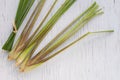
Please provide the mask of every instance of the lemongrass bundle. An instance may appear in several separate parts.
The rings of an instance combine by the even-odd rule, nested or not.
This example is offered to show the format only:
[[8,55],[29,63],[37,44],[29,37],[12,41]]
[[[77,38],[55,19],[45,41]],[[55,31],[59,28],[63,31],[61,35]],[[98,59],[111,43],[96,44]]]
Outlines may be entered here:
[[[43,63],[47,61],[61,52],[75,43],[80,40],[84,37],[92,33],[96,33],[109,32],[113,32],[112,30],[104,31],[93,32],[89,32],[78,39],[64,48],[60,50],[51,56],[47,58],[46,57],[57,48],[71,37],[78,31],[87,23],[93,18],[98,15],[103,13],[101,9],[99,9],[99,7],[96,2],[91,6],[77,18],[70,24],[61,32],[52,40],[39,52],[38,53],[38,54],[31,59],[31,57],[36,48],[36,45],[35,44],[36,43],[38,47],[38,43],[42,42],[41,41],[40,39],[36,40],[35,43],[34,43],[34,42],[35,38],[31,43],[30,41],[31,45],[24,51],[23,52],[22,54],[19,58],[18,56],[17,63],[21,62],[21,60],[24,60],[21,65],[20,68],[21,71],[25,71],[30,70],[36,67],[37,67]],[[41,37],[36,36],[36,37],[41,38]],[[32,50],[33,48],[33,52]]]
[[13,30],[8,39],[5,43],[2,48],[3,49],[7,51],[11,51],[14,41],[16,34],[19,28],[23,22],[25,18],[33,4],[35,0],[20,0],[19,4],[16,15],[15,19],[13,23]]
[[[36,50],[40,44],[44,39],[46,36],[51,30],[64,13],[71,7],[76,0],[65,0],[65,1],[61,6],[49,20],[45,23],[46,20],[57,2],[57,0],[54,1],[54,2],[48,11],[46,15],[42,21],[40,23],[36,30],[30,35],[31,32],[33,28],[35,23],[37,20],[40,13],[43,8],[44,4],[45,4],[46,0],[40,0],[37,5],[30,18],[21,34],[13,48],[8,57],[11,60],[16,60],[16,65],[19,66],[20,71],[25,72],[25,71],[29,71],[39,66],[47,61],[51,59],[62,52],[63,51],[73,45],[87,36],[91,34],[101,33],[108,32],[113,32],[113,30],[109,30],[92,32],[88,32],[80,37],[74,41],[70,43],[61,49],[57,51],[52,54],[51,53],[57,49],[68,40],[84,27],[90,20],[99,15],[104,13],[103,12],[102,9],[100,9],[98,4],[95,2],[86,10],[81,14],[74,20],[64,29],[55,37],[44,47],[34,56],[33,55]],[[7,49],[11,50],[10,48],[12,45],[14,41],[13,37],[12,35],[10,40],[13,40],[13,42],[9,44],[8,48],[4,47]],[[24,3],[21,1],[26,1],[25,3],[27,4],[27,0],[21,0],[20,4],[18,5],[21,6]],[[21,21],[21,17],[19,16],[17,16],[16,19],[20,19]],[[19,7],[18,10],[19,14],[16,15],[19,15],[21,14],[20,11]],[[19,24],[22,24],[22,22],[18,21]],[[26,5],[25,5],[21,7],[25,7]],[[24,18],[25,18],[25,13],[24,16],[23,14]],[[45,25],[42,24],[46,23],[45,24]],[[23,18],[22,21],[24,20]],[[17,29],[19,28],[18,26]],[[16,34],[15,32],[14,34]],[[8,42],[6,43],[8,44]],[[28,8],[27,9],[28,11]]]
[[[39,43],[40,45],[40,43],[46,35],[48,32],[49,31],[51,30],[54,25],[59,19],[70,7],[75,1],[76,0],[70,0],[72,1],[66,0],[64,3],[57,11],[52,17],[40,31],[36,34],[34,38],[32,37],[34,39],[31,39],[31,38],[26,41],[28,42],[25,42],[25,45],[24,43],[21,49],[19,53],[18,51],[15,55],[13,51],[9,56],[9,57],[13,57],[13,55],[16,59],[17,57],[15,56],[17,56],[19,57],[17,58],[21,60],[17,62],[19,63],[16,64],[20,64],[28,54],[32,54],[34,51],[36,47],[37,49],[38,45]],[[36,41],[38,40],[38,38],[40,42],[35,43],[31,43],[33,40]],[[18,56],[19,55],[21,56]]]
[[32,60],[31,58],[30,64],[34,64],[38,63],[38,62],[49,54],[61,45],[71,37],[83,27],[84,27],[85,24],[89,22],[87,21],[89,21],[96,16],[102,13],[103,13],[99,8],[97,4],[95,3],[94,3],[91,8],[92,9],[87,10],[89,11],[84,11],[87,13],[83,14],[83,15],[78,21],[78,23],[77,21],[73,27],[69,26],[70,28],[71,29],[66,29],[64,33],[62,32],[64,31],[60,32],[64,34],[62,34],[57,38],[55,39],[57,40],[54,40],[50,41],[55,43],[48,45],[46,46],[50,46],[48,47],[43,48],[47,50],[44,50],[44,52],[42,48],[42,51],[39,52],[38,53],[35,57],[34,56]]

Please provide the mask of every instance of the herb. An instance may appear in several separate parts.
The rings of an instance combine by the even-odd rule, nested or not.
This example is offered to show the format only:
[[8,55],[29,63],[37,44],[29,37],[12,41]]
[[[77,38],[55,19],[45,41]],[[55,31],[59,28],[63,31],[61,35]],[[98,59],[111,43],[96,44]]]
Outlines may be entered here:
[[[54,7],[56,5],[57,1],[57,0],[54,1],[54,2],[48,11],[46,15],[42,21],[40,23],[36,30],[30,35],[31,32],[34,26],[34,25],[38,18],[42,9],[43,9],[44,3],[45,5],[46,0],[40,0],[38,4],[32,14],[30,18],[20,36],[14,46],[8,57],[8,59],[12,60],[16,60],[16,66],[20,66],[20,68],[19,68],[21,72],[29,71],[39,66],[47,61],[51,59],[62,52],[63,51],[73,45],[87,36],[91,34],[101,33],[108,32],[115,32],[112,30],[99,31],[93,32],[88,32],[80,37],[74,41],[70,43],[61,49],[57,51],[52,54],[51,53],[61,46],[63,44],[73,36],[85,26],[90,20],[99,15],[103,14],[103,13],[102,9],[100,9],[98,4],[95,2],[86,10],[81,14],[74,20],[64,29],[55,37],[44,47],[34,56],[33,55],[36,50],[40,44],[44,39],[46,36],[51,30],[64,13],[71,7],[76,0],[65,0],[65,1],[61,6],[50,19],[45,23],[46,20]],[[20,19],[21,19],[21,16],[18,16],[15,18]],[[18,9],[19,14],[16,15],[19,15],[21,14],[19,9],[20,7]],[[11,36],[10,36],[12,40],[15,37]],[[20,2],[20,6],[24,3],[22,2]],[[11,47],[9,45],[7,49]],[[16,27],[13,29],[17,30]],[[19,21],[17,22],[20,24],[21,24]],[[25,3],[27,4],[27,0]],[[25,7],[26,5],[22,6]],[[43,25],[44,23],[46,24],[44,25]],[[16,33],[14,32],[13,32],[14,34]],[[11,44],[10,42],[9,44]]]

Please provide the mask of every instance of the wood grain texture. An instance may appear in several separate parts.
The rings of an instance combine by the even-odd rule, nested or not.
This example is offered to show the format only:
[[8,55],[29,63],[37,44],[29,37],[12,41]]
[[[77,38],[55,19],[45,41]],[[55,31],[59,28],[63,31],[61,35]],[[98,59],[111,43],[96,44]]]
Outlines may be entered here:
[[[91,35],[68,49],[63,52],[59,55],[44,64],[36,69],[30,72],[26,73],[20,73],[16,67],[15,66],[14,62],[15,61],[11,62],[7,60],[7,54],[9,54],[1,49],[1,48],[4,43],[12,30],[12,24],[11,24],[14,19],[19,0],[0,0],[0,74],[1,80],[120,80],[120,8],[119,10],[120,4],[120,0],[96,0],[99,5],[103,8],[104,12],[104,14],[95,18],[91,21],[79,32],[66,43],[65,44],[69,43],[70,42],[74,39],[83,34],[89,31],[96,31],[101,30],[114,29],[115,31],[114,33],[106,34],[95,35]],[[60,31],[64,28],[75,18],[89,6],[95,1],[93,0],[77,0],[77,2],[70,8],[68,12],[65,13],[57,23],[49,34],[42,43],[39,48],[36,52],[40,49],[46,44]],[[50,5],[52,4],[53,0],[47,0],[47,2],[35,26],[37,26],[49,8]],[[36,2],[22,25],[18,34],[16,35],[19,35],[28,19],[35,6],[37,2],[36,0]],[[63,2],[65,0],[58,0],[58,3],[52,12],[49,17],[49,19]]]

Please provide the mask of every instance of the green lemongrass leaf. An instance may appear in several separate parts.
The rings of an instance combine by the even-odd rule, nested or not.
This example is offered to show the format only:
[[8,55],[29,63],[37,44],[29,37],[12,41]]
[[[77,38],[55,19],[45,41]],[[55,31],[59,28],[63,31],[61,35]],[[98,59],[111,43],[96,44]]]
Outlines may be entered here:
[[2,49],[8,51],[8,52],[12,50],[12,47],[15,39],[16,33],[12,32],[8,38],[8,39],[3,46]]
[[22,7],[20,6],[23,6],[24,0],[20,0],[19,3],[19,4],[16,15],[15,20],[15,24],[17,21],[20,16],[19,16],[22,10]]
[[[39,29],[39,30],[43,23],[44,23],[44,21],[46,20],[51,11],[51,12],[57,1],[57,0],[55,0],[55,1],[48,12],[47,15],[44,18],[38,27],[30,38],[33,38],[35,34],[38,32]],[[33,53],[37,49],[35,48],[30,52]],[[19,59],[19,57],[18,57],[17,62],[20,62],[19,60],[21,60],[21,59]],[[26,58],[26,56],[22,57],[23,59],[22,60],[24,60],[24,58]],[[22,55],[24,55],[23,51],[20,56]],[[29,54],[29,53],[28,53]],[[32,54],[31,54],[32,55]],[[22,62],[22,61],[21,61]]]
[[[51,52],[57,48],[61,45],[72,36],[81,29],[84,25],[95,16],[99,14],[94,14],[98,12],[96,10],[98,9],[98,5],[96,5],[96,7],[90,10],[91,11],[87,13],[75,26],[64,34],[63,36],[58,39],[60,40],[58,40],[49,48],[47,48],[49,49],[44,52],[43,52],[42,56],[41,53],[39,53],[29,62],[32,64],[34,64],[37,60],[37,62],[41,59],[43,58]],[[94,11],[95,11],[95,12],[94,13]],[[87,22],[86,21],[87,19]],[[84,22],[85,20],[85,23]]]
[[29,65],[25,68],[23,69],[25,70],[22,69],[24,72],[29,71],[39,66],[49,60],[61,53],[63,51],[75,44],[89,35],[93,34],[102,33],[110,32],[114,32],[114,30],[107,30],[103,31],[99,31],[93,32],[88,32],[85,34],[81,36],[81,37],[74,41],[69,44],[63,48],[56,52],[52,55],[47,58],[43,59],[44,60],[38,61],[40,62],[33,65]]
[[[24,1],[22,0],[19,2],[19,6],[16,14],[16,18],[15,18],[15,25],[17,29],[19,28],[28,13],[35,0],[31,0],[29,1],[29,0],[24,0]],[[8,39],[3,46],[2,49],[7,50],[7,51],[11,51],[14,42],[14,39],[15,39],[16,33],[12,32],[9,37]],[[27,5],[26,7],[22,8],[24,5]],[[25,4],[25,1],[28,1],[28,3]],[[24,12],[24,14],[22,14]],[[22,7],[20,8],[20,7]],[[27,7],[27,9],[26,8]],[[24,10],[25,9],[25,10]],[[23,10],[23,11],[22,10]],[[26,10],[26,11],[25,11]],[[21,18],[22,17],[22,18]]]
[[[20,7],[20,11],[17,12],[17,15],[15,19],[16,23],[17,24],[21,21],[20,20],[24,13],[27,7],[26,7],[31,1],[28,2],[28,0],[23,0],[23,1],[20,5],[21,9]],[[17,26],[19,25],[15,25]],[[19,9],[19,8],[18,7],[18,9]],[[18,12],[19,12],[19,13],[18,14]],[[19,19],[19,20],[18,21],[18,19]]]
[[20,0],[20,1],[16,15],[15,20],[16,25],[20,20],[21,15],[22,16],[24,8],[25,9],[27,8],[25,7],[24,7],[26,2],[28,1],[26,0]]
[[[18,30],[19,28],[20,27],[28,13],[33,4],[35,0],[30,1],[32,2],[28,2],[30,3],[26,5],[28,5],[24,12],[25,13],[21,16],[20,21],[18,24],[18,27],[19,25]],[[17,27],[17,24],[16,25]]]
[[[35,47],[38,46],[39,44],[47,34],[52,29],[53,26],[58,20],[62,16],[62,14],[64,14],[70,7],[75,2],[75,0],[72,0],[72,1],[65,1],[65,2],[58,10],[54,15],[42,29],[38,34],[36,39],[37,39],[37,41],[31,44],[34,44],[35,43],[36,44]],[[31,45],[26,48],[30,47]],[[37,38],[38,38],[38,39]]]

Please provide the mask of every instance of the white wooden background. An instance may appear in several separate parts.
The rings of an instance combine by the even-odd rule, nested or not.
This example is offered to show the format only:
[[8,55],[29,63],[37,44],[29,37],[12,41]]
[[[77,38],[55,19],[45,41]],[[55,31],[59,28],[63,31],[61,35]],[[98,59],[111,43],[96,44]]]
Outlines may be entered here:
[[[18,70],[15,66],[14,62],[11,62],[7,60],[7,54],[9,54],[1,49],[1,48],[4,43],[12,30],[12,22],[14,19],[19,0],[0,0],[0,80],[120,80],[120,8],[120,0],[96,0],[102,9],[103,7],[104,14],[95,18],[86,25],[83,29],[67,42],[68,43],[79,36],[89,31],[96,31],[101,30],[114,29],[115,31],[114,33],[102,34],[91,35],[83,40],[80,41],[76,44],[63,52],[59,55],[44,64],[36,69],[30,72],[26,73],[20,73]],[[77,2],[70,8],[68,12],[65,13],[54,27],[50,33],[42,43],[40,49],[43,46],[53,38],[58,32],[64,28],[75,18],[89,6],[95,1],[93,0],[77,0]],[[44,9],[41,14],[41,15],[36,24],[37,25],[38,25],[40,21],[44,16],[48,9],[54,0],[47,0],[47,2]],[[65,0],[58,0],[59,1],[58,3],[52,12],[50,16],[54,13],[63,2]],[[20,31],[22,30],[30,14],[33,10],[33,7],[30,12],[25,21],[22,25]],[[37,4],[35,2],[34,7]]]

